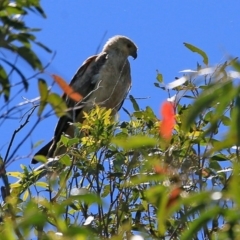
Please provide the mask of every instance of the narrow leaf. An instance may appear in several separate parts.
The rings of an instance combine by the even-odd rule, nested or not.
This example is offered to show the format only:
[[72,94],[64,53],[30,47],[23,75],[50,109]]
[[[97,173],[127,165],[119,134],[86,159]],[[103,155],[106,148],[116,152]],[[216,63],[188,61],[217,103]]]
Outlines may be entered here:
[[193,52],[195,52],[202,56],[203,57],[203,61],[205,65],[208,65],[208,57],[206,53],[202,50],[198,48],[193,45],[188,43],[184,43],[184,44],[187,48]]
[[129,97],[131,102],[132,102],[134,110],[137,111],[141,110],[140,109],[139,106],[136,101],[134,97],[131,95]]
[[24,46],[25,47],[19,47],[17,50],[18,54],[34,69],[40,69],[40,70],[42,69],[42,65],[41,62],[35,53],[30,49]]
[[42,48],[46,51],[50,53],[53,51],[47,47],[43,44],[39,42],[35,42],[37,41],[33,42]]
[[240,62],[239,60],[238,62],[236,58],[232,60],[231,63],[231,64],[236,71],[240,72]]
[[163,83],[163,75],[157,71],[157,75],[156,79],[157,79],[159,83]]
[[204,226],[212,219],[220,214],[222,210],[217,206],[215,206],[210,209],[209,209],[201,214],[198,218],[195,219],[189,224],[188,229],[186,232],[185,230],[181,236],[181,238],[182,240],[186,240],[193,239],[198,231]]
[[[230,129],[230,134],[232,135],[232,139],[234,139],[234,145],[240,146],[240,129],[239,125],[240,121],[240,98],[239,93],[236,97],[234,109],[232,111],[232,115]],[[240,92],[240,89],[239,90]]]
[[9,80],[7,74],[2,66],[0,64],[0,83],[1,87],[0,96],[3,92],[4,93],[4,97],[5,101],[8,101],[10,93],[10,85]]
[[40,96],[40,104],[37,115],[40,116],[42,113],[47,103],[48,94],[48,90],[47,85],[45,81],[46,80],[44,80],[40,78],[38,81],[38,85]]
[[[196,100],[190,109],[190,110],[187,116],[186,121],[183,122],[183,126],[185,129],[189,129],[189,128],[196,118],[206,109],[219,102],[220,104],[217,105],[217,110],[216,108],[217,113],[220,115],[224,114],[220,111],[224,111],[224,107],[222,107],[232,101],[230,96],[231,96],[235,94],[235,90],[233,89],[232,84],[231,82],[219,82],[215,84],[213,84],[208,86]],[[228,93],[228,95],[226,95],[226,90]]]
[[52,93],[48,95],[47,101],[50,103],[54,110],[56,115],[59,117],[66,115],[67,106],[66,105],[65,101],[58,95],[54,93]]
[[151,146],[151,147],[156,145],[157,143],[157,139],[151,138],[146,136],[138,135],[136,136],[134,136],[126,138],[125,139],[116,137],[113,139],[112,140],[113,143],[118,145],[119,146],[123,147],[125,149],[131,149],[143,147]]
[[28,90],[28,87],[29,85],[25,77],[19,69],[14,65],[10,62],[2,58],[0,58],[0,60],[1,60],[7,64],[12,67],[12,69],[16,71],[18,73],[22,80],[22,82],[26,91]]

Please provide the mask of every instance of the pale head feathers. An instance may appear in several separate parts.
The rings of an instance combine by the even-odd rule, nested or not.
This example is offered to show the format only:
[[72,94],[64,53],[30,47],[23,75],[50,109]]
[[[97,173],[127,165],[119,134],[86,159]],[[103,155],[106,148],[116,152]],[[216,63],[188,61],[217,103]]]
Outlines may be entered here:
[[109,39],[106,43],[103,48],[103,52],[109,52],[114,51],[122,55],[127,56],[125,57],[132,56],[135,60],[137,57],[137,47],[133,41],[126,37],[124,36],[118,35]]

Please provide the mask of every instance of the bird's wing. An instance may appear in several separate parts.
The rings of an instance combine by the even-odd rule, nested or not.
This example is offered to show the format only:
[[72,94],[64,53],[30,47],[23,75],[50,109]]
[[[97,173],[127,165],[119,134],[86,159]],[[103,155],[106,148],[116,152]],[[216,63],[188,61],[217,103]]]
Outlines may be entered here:
[[[95,55],[88,58],[77,71],[70,83],[70,85],[73,89],[74,91],[80,93],[83,98],[87,96],[94,88],[97,81],[96,78],[97,77],[100,70],[105,63],[107,59],[107,53],[103,52],[98,55]],[[67,106],[70,110],[69,109],[69,114],[64,116],[60,118],[55,129],[54,136],[54,143],[58,142],[60,138],[62,133],[66,131],[69,127],[69,123],[67,122],[73,122],[73,118],[74,112],[76,116],[80,110],[81,112],[81,110],[78,103],[78,108],[76,111],[74,108],[76,104],[76,102],[70,98],[65,94],[64,93],[63,98],[66,102]]]

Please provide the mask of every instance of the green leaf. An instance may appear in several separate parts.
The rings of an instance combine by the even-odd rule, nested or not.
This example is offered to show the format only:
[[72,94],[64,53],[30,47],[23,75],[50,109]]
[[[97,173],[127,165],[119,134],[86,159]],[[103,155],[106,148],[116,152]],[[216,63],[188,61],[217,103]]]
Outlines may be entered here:
[[229,133],[228,132],[227,136],[222,139],[220,140],[222,141],[216,142],[218,141],[214,142],[213,147],[209,152],[209,154],[213,154],[217,151],[223,150],[227,148],[229,148],[237,144],[235,144],[236,140],[235,137],[236,137],[234,133],[233,134]]
[[151,107],[147,106],[145,112],[146,113],[145,116],[151,119],[157,118],[156,117]]
[[101,204],[101,200],[100,197],[95,194],[83,194],[85,195],[81,195],[71,196],[67,199],[65,201],[61,202],[61,206],[73,204],[71,203],[74,202],[76,200],[80,202],[83,202],[90,205],[94,203],[98,203]]
[[19,47],[17,50],[18,54],[35,70],[36,69],[42,70],[42,66],[41,62],[35,53],[30,49],[24,46],[23,47]]
[[218,161],[228,161],[229,159],[225,156],[227,155],[222,154],[218,154],[213,156],[209,159],[211,160]]
[[139,106],[136,101],[134,97],[131,95],[129,97],[131,102],[132,102],[134,110],[137,111],[141,110],[140,109]]
[[117,138],[118,137],[112,139],[112,143],[116,144],[117,145],[122,147],[127,150],[136,148],[147,147],[152,147],[156,145],[158,141],[156,140],[158,139],[151,138],[147,136],[139,135],[135,136],[128,137],[124,139],[120,138],[121,139]]
[[34,159],[42,163],[46,163],[48,161],[46,157],[42,155],[36,155],[35,154]]
[[35,144],[34,142],[33,148],[35,148],[42,144],[44,141],[45,140],[41,140],[37,141]]
[[12,67],[13,70],[16,71],[21,78],[22,79],[22,83],[26,91],[28,90],[28,88],[29,84],[28,84],[27,80],[20,70],[14,65],[10,62],[2,58],[0,58],[0,60],[1,60],[7,64],[11,67]]
[[240,125],[239,127],[240,119],[240,89],[239,87],[239,92],[237,96],[236,95],[235,105],[232,111],[231,117],[230,134],[232,139],[234,139],[235,144],[232,145],[235,145],[240,146]]
[[231,64],[236,71],[240,72],[240,62],[236,60],[238,59],[235,58],[233,60],[232,58]]
[[130,117],[131,117],[131,115],[127,109],[123,107],[122,106],[122,110]]
[[228,126],[231,124],[231,119],[228,117],[223,115],[221,119],[223,124],[223,125]]
[[23,22],[18,19],[11,19],[8,17],[1,17],[1,19],[3,23],[5,26],[9,26],[17,30],[23,30],[27,29],[24,23],[25,22]]
[[39,6],[35,7],[35,8],[42,16],[42,17],[46,18],[46,15],[42,8]]
[[142,111],[135,111],[137,112],[133,112],[133,116],[137,118],[141,118],[144,117],[144,112]]
[[29,191],[28,190],[24,192],[22,200],[25,202],[27,199],[29,195]]
[[166,89],[164,86],[160,86],[160,84],[158,83],[154,83],[154,86],[159,88],[163,90],[167,90]]
[[[219,161],[217,161],[213,159],[212,158],[209,164],[209,168],[214,169],[212,170],[218,171],[222,170],[222,168],[218,162]],[[217,157],[214,158],[217,159]]]
[[[234,162],[232,167],[233,169],[233,173],[230,178],[230,181],[228,182],[229,192],[231,192],[232,199],[234,200],[236,205],[235,205],[239,210],[240,204],[240,195],[238,194],[240,190],[240,179],[239,175],[240,171],[240,167],[239,162]],[[235,210],[237,209],[235,208],[233,208],[233,212],[234,211],[238,214],[238,218],[236,219],[239,219],[239,212]]]
[[28,202],[27,203],[25,207],[24,205],[24,210],[23,214],[22,221],[19,222],[19,227],[22,229],[29,229],[33,226],[35,225],[40,226],[44,226],[44,225],[47,221],[47,217],[46,213],[39,209],[37,203],[33,202],[35,201],[30,201]]
[[236,63],[238,59],[238,57],[234,57],[236,58],[229,58],[231,59],[227,62],[227,66],[233,66],[235,62]]
[[8,101],[9,100],[10,92],[10,85],[9,80],[7,74],[2,66],[0,64],[0,83],[2,90],[1,88],[0,94],[2,94],[3,92],[4,96],[5,101]]
[[204,121],[207,123],[211,121],[214,115],[214,112],[212,111],[208,111],[204,117]]
[[41,187],[47,189],[49,188],[49,183],[45,182],[36,182],[35,184],[36,186]]
[[7,39],[7,40],[9,43],[15,40],[16,40],[23,42],[27,42],[25,41],[29,42],[29,40],[34,41],[36,37],[33,35],[28,33],[22,32],[24,33],[13,34],[9,35]]
[[72,162],[69,156],[70,155],[64,155],[59,159],[61,163],[66,165],[67,166],[71,166],[72,164]]
[[201,213],[200,216],[192,221],[188,226],[187,231],[186,229],[180,237],[181,240],[186,240],[193,239],[196,235],[196,234],[204,225],[205,227],[208,222],[209,221],[215,217],[217,217],[221,212],[221,208],[220,208],[217,206],[216,206],[209,209],[206,211]]
[[103,189],[103,191],[101,195],[102,198],[104,198],[109,194],[111,189],[110,185],[105,185]]
[[27,28],[29,29],[25,29],[24,32],[39,32],[43,29],[39,28]]
[[43,44],[39,42],[34,41],[35,45],[36,44],[42,48],[46,51],[50,53],[52,52],[50,49]]
[[61,142],[65,145],[63,146],[70,147],[74,145],[79,143],[79,138],[70,138],[63,134],[62,136],[61,134]]
[[68,146],[72,146],[79,143],[79,138],[70,138],[68,141]]
[[208,57],[206,53],[202,50],[196,47],[195,46],[188,43],[184,43],[185,46],[193,52],[195,52],[202,56],[203,57],[203,61],[205,65],[208,65]]
[[[187,112],[187,116],[184,122],[183,121],[183,126],[185,129],[189,129],[189,128],[196,118],[199,117],[202,112],[206,109],[211,107],[216,106],[216,110],[214,118],[212,121],[213,126],[218,121],[223,114],[227,105],[229,105],[236,94],[237,90],[233,85],[231,81],[226,81],[228,82],[218,82],[215,84],[209,85],[196,100],[192,106]],[[207,118],[206,120],[211,120]],[[228,94],[225,93],[228,92]]]
[[4,10],[0,11],[0,17],[6,16],[9,17],[11,15],[19,14],[24,15],[26,14],[26,11],[24,9],[17,6],[6,6]]
[[157,79],[159,83],[163,83],[163,75],[157,71],[157,75],[156,79]]
[[61,139],[60,140],[64,145],[65,146],[67,147],[68,146],[69,138],[63,134],[62,136],[61,134]]
[[47,86],[46,81],[40,78],[38,80],[38,85],[40,96],[40,104],[37,115],[40,116],[42,113],[47,103],[48,95],[48,90]]
[[59,117],[66,115],[67,106],[65,102],[58,94],[52,93],[50,94],[49,94],[47,99],[48,103],[50,103],[54,110],[56,115]]

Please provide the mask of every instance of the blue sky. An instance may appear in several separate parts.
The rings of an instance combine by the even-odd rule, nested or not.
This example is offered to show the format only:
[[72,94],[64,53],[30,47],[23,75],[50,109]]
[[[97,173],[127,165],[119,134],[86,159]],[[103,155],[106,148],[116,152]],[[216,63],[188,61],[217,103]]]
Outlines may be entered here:
[[[240,56],[239,34],[240,24],[240,2],[235,0],[229,1],[176,1],[166,1],[154,0],[148,1],[130,0],[115,1],[57,0],[43,0],[42,5],[47,15],[47,20],[31,13],[26,19],[29,26],[42,28],[41,32],[37,33],[38,40],[57,53],[46,73],[55,74],[63,77],[66,81],[70,81],[75,72],[85,59],[95,53],[105,33],[104,44],[108,38],[119,34],[129,36],[139,47],[138,58],[134,61],[130,59],[133,83],[131,93],[136,98],[150,98],[138,101],[141,108],[148,106],[152,107],[155,113],[159,116],[159,106],[167,97],[166,93],[154,87],[157,69],[163,74],[165,82],[170,82],[181,75],[178,71],[196,67],[196,62],[203,63],[201,58],[184,47],[183,42],[190,43],[202,49],[208,54],[210,64],[214,65],[224,60],[228,54],[235,56]],[[31,144],[41,140],[50,141],[58,118],[53,116],[41,122],[31,136],[20,149],[17,155],[27,155],[31,150]],[[9,130],[10,125],[12,131],[20,125],[19,120],[12,120],[5,123],[1,130],[4,137],[0,139],[1,155],[4,156],[12,134]],[[38,97],[37,80],[33,79],[30,91],[20,95],[15,99],[15,103],[22,102],[22,96],[29,99]],[[17,145],[30,129],[36,118],[32,117],[29,124],[18,134],[13,146]],[[43,63],[47,63],[51,59],[50,55],[36,48]],[[10,169],[14,169],[22,163],[28,165],[30,160],[26,158],[16,162]],[[129,100],[125,100],[124,107],[132,112],[132,106]],[[61,94],[61,90],[55,85],[53,91]],[[123,111],[120,111],[120,120],[125,117]],[[52,80],[46,75],[46,79],[50,85]],[[22,64],[23,70],[26,65]]]

